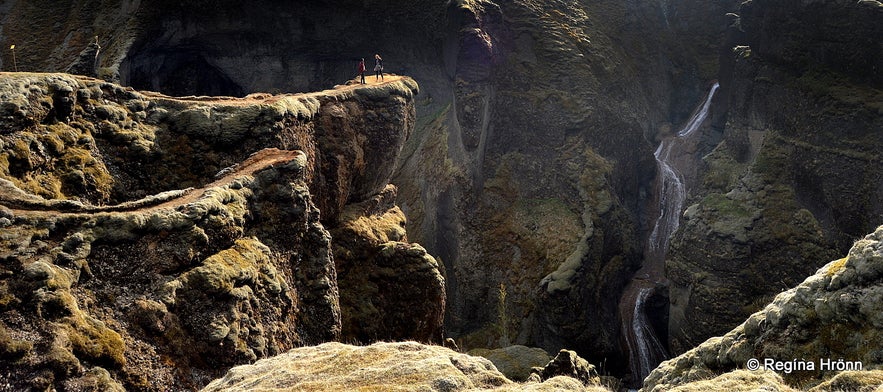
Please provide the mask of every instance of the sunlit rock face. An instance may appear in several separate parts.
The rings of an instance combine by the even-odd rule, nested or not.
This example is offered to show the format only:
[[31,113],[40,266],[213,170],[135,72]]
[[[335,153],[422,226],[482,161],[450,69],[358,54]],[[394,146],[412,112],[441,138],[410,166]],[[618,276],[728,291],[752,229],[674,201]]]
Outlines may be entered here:
[[[244,98],[178,98],[138,91],[95,79],[64,74],[5,73],[0,76],[0,220],[0,349],[3,384],[17,390],[75,389],[164,391],[197,389],[236,364],[248,363],[295,347],[342,339],[342,311],[351,322],[369,324],[378,320],[339,307],[354,300],[340,294],[334,257],[335,241],[326,228],[335,226],[346,206],[385,191],[397,156],[414,124],[415,81],[402,77],[380,86],[357,86],[300,95],[257,94]],[[402,339],[440,340],[445,285],[435,260],[417,245],[407,243],[403,226],[384,244],[372,243],[371,231],[385,228],[365,215],[373,212],[349,209],[346,221],[360,221],[362,230],[346,236],[349,252],[376,252],[379,244],[393,249],[381,249],[378,264],[412,266],[428,277],[415,286],[382,286],[375,295],[407,298],[410,314],[395,313],[405,303],[389,300],[374,305],[388,324],[425,320],[421,330],[410,329],[395,336]],[[397,211],[392,197],[383,206]]]

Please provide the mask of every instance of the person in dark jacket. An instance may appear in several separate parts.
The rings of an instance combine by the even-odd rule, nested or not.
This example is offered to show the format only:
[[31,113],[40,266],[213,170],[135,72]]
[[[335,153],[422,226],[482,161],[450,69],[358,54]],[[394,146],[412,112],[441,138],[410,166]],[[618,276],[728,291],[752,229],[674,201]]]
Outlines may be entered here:
[[362,58],[358,64],[358,71],[360,78],[361,84],[365,84],[365,72],[366,70],[364,58]]
[[382,82],[383,78],[383,65],[382,63],[383,61],[379,54],[375,54],[375,65],[374,69],[375,75],[375,81],[377,81],[378,77]]

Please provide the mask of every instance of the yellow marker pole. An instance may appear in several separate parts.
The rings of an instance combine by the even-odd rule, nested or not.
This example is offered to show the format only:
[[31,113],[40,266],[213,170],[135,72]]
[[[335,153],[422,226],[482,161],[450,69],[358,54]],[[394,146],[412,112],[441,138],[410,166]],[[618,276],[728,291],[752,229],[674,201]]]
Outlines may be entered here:
[[12,51],[12,54],[14,66],[14,71],[17,72],[17,65],[15,55],[15,46],[14,44],[10,46],[10,50]]

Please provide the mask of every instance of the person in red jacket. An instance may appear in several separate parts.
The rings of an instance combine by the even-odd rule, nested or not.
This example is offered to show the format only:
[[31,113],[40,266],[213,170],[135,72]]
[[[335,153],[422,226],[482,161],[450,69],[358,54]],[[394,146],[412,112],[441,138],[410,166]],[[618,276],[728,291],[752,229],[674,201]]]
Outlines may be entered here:
[[365,84],[365,72],[366,70],[364,58],[362,58],[359,63],[358,66],[358,70],[360,78],[361,84]]

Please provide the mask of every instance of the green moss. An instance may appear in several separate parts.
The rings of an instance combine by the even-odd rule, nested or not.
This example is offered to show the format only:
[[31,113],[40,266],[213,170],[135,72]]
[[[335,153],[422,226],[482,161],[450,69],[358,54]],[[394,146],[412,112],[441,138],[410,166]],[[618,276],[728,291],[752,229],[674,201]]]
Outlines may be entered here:
[[60,158],[58,163],[61,177],[65,179],[65,183],[68,193],[75,192],[80,192],[82,196],[88,196],[95,201],[106,201],[109,197],[113,187],[114,181],[105,165],[94,157],[89,150],[77,148],[68,148]]
[[61,328],[67,336],[70,341],[72,349],[75,354],[112,367],[122,367],[126,361],[124,357],[125,344],[120,334],[109,328],[102,322],[84,314],[77,314],[66,319],[66,323],[62,324]]
[[752,216],[751,212],[741,203],[731,199],[721,194],[715,193],[707,196],[703,199],[702,204],[703,207],[714,211],[721,216],[741,218],[747,218]]
[[0,359],[11,361],[14,361],[22,358],[28,354],[33,348],[33,343],[23,340],[15,339],[10,333],[6,326],[2,323],[0,323]]
[[730,150],[728,143],[724,141],[711,153],[702,159],[708,166],[706,173],[702,180],[705,187],[713,191],[724,192],[734,187],[741,175],[747,169],[747,164],[741,164],[734,159],[733,154]]
[[234,288],[248,284],[265,284],[269,287],[283,287],[284,283],[269,262],[269,249],[255,238],[244,238],[236,241],[232,247],[209,257],[204,261],[203,265],[188,272],[182,277],[191,288],[215,295],[234,295]]

